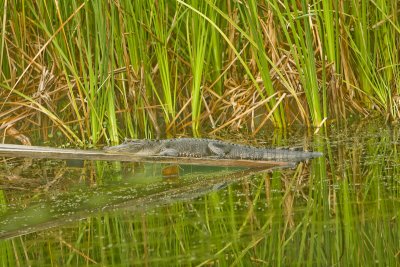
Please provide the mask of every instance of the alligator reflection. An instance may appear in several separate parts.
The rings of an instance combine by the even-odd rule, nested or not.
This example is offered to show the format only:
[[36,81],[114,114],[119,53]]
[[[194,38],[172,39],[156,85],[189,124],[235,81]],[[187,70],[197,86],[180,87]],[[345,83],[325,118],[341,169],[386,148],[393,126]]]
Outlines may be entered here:
[[[10,203],[13,198],[14,205],[5,205],[7,211],[0,213],[0,239],[9,238],[39,231],[50,228],[57,227],[105,212],[124,210],[144,210],[154,207],[201,196],[224,188],[230,184],[245,178],[257,172],[271,170],[277,168],[270,166],[246,169],[219,167],[205,167],[184,165],[172,166],[172,172],[180,171],[179,179],[162,178],[167,173],[165,169],[165,164],[152,164],[95,162],[91,161],[85,162],[85,168],[71,169],[62,161],[55,162],[51,161],[35,160],[30,166],[25,166],[23,171],[14,165],[14,169],[18,169],[17,182],[26,179],[23,175],[31,177],[26,187],[6,187],[6,196]],[[24,200],[15,201],[16,189],[32,192]]]

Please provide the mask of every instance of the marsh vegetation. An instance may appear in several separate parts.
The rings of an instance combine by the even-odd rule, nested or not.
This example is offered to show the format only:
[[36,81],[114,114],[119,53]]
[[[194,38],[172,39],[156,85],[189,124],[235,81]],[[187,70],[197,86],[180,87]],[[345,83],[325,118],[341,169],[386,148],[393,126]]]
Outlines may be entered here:
[[14,1],[0,0],[1,10],[0,74],[1,100],[0,119],[2,129],[38,136],[43,140],[59,136],[73,144],[89,146],[104,143],[116,144],[124,137],[152,137],[209,133],[221,136],[225,130],[256,135],[263,127],[286,128],[294,124],[321,127],[333,122],[344,123],[350,115],[369,116],[380,116],[395,122],[399,117],[399,55],[397,47],[400,31],[398,16],[399,9],[397,1],[293,1],[184,1],[85,1],[71,0],[68,4],[55,1]]
[[119,162],[87,161],[81,167],[70,169],[64,161],[3,158],[0,164],[0,261],[2,266],[69,265],[177,265],[309,265],[395,266],[399,260],[399,135],[397,124],[400,116],[399,72],[400,64],[398,46],[400,34],[399,2],[386,0],[332,1],[324,0],[216,1],[212,0],[140,1],[121,0],[109,1],[19,1],[0,0],[0,129],[4,142],[43,145],[88,148],[117,144],[125,138],[150,138],[180,136],[204,136],[273,147],[298,147],[324,153],[324,157],[301,163],[294,168],[238,174],[243,170],[177,167],[181,174],[178,180],[162,178],[163,166],[155,164],[131,165]]

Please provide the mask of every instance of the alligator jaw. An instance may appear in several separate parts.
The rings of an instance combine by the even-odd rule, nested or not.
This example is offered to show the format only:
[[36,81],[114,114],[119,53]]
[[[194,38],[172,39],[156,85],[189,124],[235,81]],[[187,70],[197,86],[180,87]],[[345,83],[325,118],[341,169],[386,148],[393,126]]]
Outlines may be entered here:
[[162,151],[162,145],[160,142],[151,140],[143,140],[135,139],[133,140],[128,140],[121,144],[116,146],[106,147],[103,149],[107,152],[112,153],[131,153],[142,156],[147,156],[156,155]]

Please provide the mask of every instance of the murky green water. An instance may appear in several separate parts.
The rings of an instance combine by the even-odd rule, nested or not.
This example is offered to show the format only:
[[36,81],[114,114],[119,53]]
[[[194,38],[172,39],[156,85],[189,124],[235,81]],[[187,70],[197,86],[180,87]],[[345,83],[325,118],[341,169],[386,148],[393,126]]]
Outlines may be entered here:
[[2,266],[45,266],[84,265],[123,266],[146,265],[152,266],[191,265],[290,266],[294,265],[325,266],[362,266],[371,265],[394,266],[399,264],[400,247],[399,222],[400,202],[399,131],[379,122],[356,124],[340,130],[332,129],[329,134],[320,134],[309,140],[297,133],[279,139],[278,145],[300,145],[307,140],[313,149],[323,151],[326,156],[299,165],[293,169],[253,170],[184,166],[179,167],[179,177],[170,177],[178,168],[165,169],[166,165],[98,162],[70,162],[42,160],[7,159],[0,164],[0,216],[0,258]]

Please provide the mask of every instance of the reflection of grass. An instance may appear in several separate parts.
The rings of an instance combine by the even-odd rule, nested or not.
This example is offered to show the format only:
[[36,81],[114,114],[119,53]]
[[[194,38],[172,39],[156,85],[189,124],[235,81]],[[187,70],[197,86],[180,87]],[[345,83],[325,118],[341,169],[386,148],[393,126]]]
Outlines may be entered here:
[[[73,265],[89,264],[96,262],[108,265],[150,264],[154,265],[187,264],[252,265],[256,264],[279,265],[309,265],[313,266],[350,265],[363,266],[378,263],[387,266],[397,265],[399,232],[398,209],[399,175],[397,149],[389,140],[397,140],[397,132],[389,133],[380,129],[378,136],[371,128],[371,135],[365,137],[357,130],[350,129],[354,134],[342,142],[332,142],[336,146],[329,149],[333,157],[318,158],[309,163],[301,163],[296,169],[278,171],[250,177],[236,184],[232,184],[218,192],[212,192],[200,197],[163,205],[157,204],[145,210],[129,210],[92,216],[68,228],[56,229],[0,242],[0,246],[3,263],[11,265],[16,258],[24,265],[29,257],[32,263],[68,262]],[[191,178],[182,182],[198,181]]]
[[[353,224],[341,222],[337,234],[335,230],[335,221],[321,223],[317,218],[325,209],[311,205],[302,213],[298,213],[295,219],[295,227],[289,229],[280,209],[272,209],[256,200],[256,208],[252,212],[248,205],[254,204],[251,193],[246,191],[246,184],[242,190],[245,195],[237,198],[238,189],[223,191],[224,194],[212,194],[204,199],[187,204],[178,203],[170,207],[158,208],[154,212],[95,217],[80,223],[79,227],[82,231],[67,232],[60,237],[50,233],[44,240],[50,241],[54,261],[61,252],[81,264],[88,259],[105,264],[115,264],[121,262],[130,262],[143,264],[147,262],[167,265],[172,262],[181,261],[186,264],[193,259],[198,263],[217,263],[226,264],[234,262],[244,264],[263,262],[286,265],[297,262],[302,266],[308,259],[313,266],[316,262],[322,265],[338,262],[351,264],[356,259],[360,265],[372,259],[368,249],[361,253],[361,258],[354,257],[354,249],[360,247],[359,242],[364,240],[363,235],[368,235],[375,244],[380,244],[384,253],[383,246],[390,246],[385,237],[374,234],[375,228],[382,225],[391,234],[391,230],[381,222],[370,221],[355,229]],[[265,189],[263,179],[259,179],[260,184],[249,188],[259,192]],[[353,239],[340,235],[344,232],[353,233]],[[67,246],[58,246],[61,237]],[[231,202],[222,199],[227,197]],[[384,230],[378,234],[385,234]],[[314,210],[312,215],[310,208]]]
[[[48,200],[48,186],[43,187],[41,192],[26,200],[17,202],[15,198],[11,209],[0,218],[0,238],[9,237],[39,231],[51,227],[60,227],[68,221],[73,222],[87,217],[94,213],[103,212],[117,209],[128,208],[132,210],[142,210],[157,205],[164,205],[169,203],[197,197],[222,188],[237,179],[253,170],[246,170],[234,172],[226,168],[190,167],[185,166],[179,178],[172,179],[162,178],[162,164],[148,164],[140,165],[126,162],[119,166],[105,162],[96,162],[96,165],[91,165],[84,173],[93,172],[93,168],[97,169],[96,185],[90,190],[82,185],[78,188],[71,185],[64,185],[69,189],[62,193],[55,188],[51,190],[51,196]],[[62,177],[55,173],[58,183],[67,182],[69,176]],[[54,185],[51,180],[57,180],[49,173],[45,176],[50,180],[50,184]],[[126,169],[129,173],[123,173]],[[109,171],[111,166],[113,172]],[[9,196],[14,197],[10,192]],[[23,201],[23,204],[16,204]],[[116,168],[120,170],[115,172]]]

